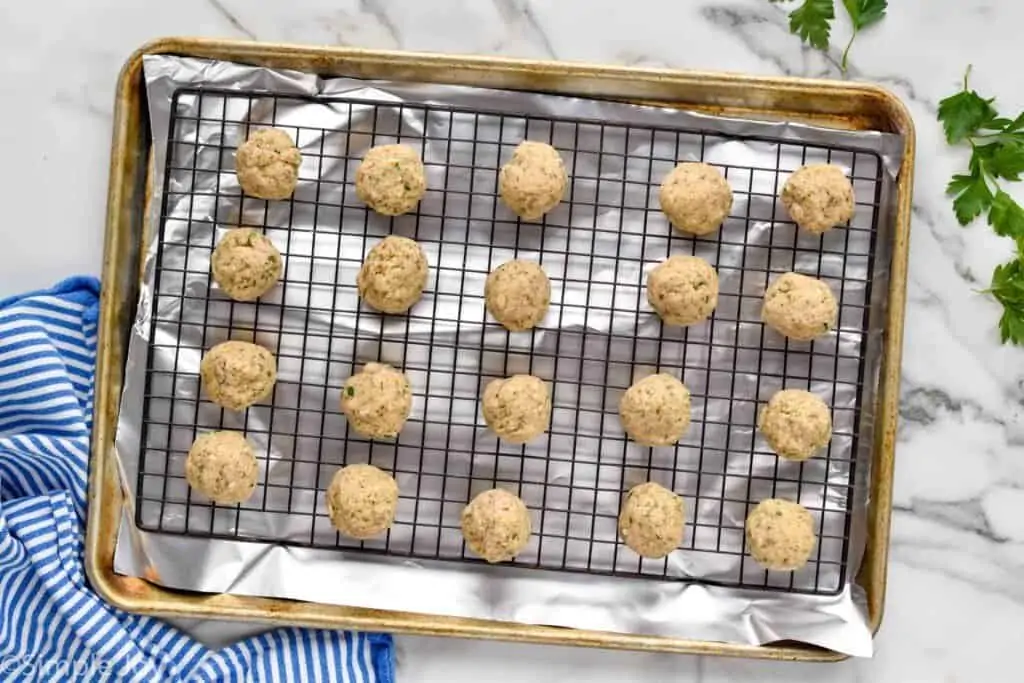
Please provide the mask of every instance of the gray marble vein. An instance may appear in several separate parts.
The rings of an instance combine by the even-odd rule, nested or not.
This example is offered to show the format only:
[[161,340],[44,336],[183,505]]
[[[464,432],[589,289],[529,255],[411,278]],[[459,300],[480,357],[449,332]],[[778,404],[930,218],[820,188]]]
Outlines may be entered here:
[[387,3],[380,0],[359,0],[359,9],[365,15],[375,20],[387,33],[396,47],[401,47],[402,43],[401,35],[398,28],[389,15],[387,7]]
[[701,16],[712,25],[734,35],[758,59],[771,64],[775,72],[785,75],[820,77],[834,76],[838,74],[838,64],[832,54],[818,51],[793,41],[784,15],[767,5],[752,10],[748,3],[744,5],[716,5],[706,6],[701,9]]
[[236,15],[227,8],[221,0],[206,0],[210,5],[240,33],[251,40],[258,40],[258,36],[243,25]]

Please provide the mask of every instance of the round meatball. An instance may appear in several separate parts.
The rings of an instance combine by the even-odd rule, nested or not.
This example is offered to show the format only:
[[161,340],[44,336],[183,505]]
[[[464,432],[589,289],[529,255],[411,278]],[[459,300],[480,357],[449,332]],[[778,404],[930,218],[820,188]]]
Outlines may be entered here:
[[531,533],[531,521],[528,509],[521,499],[512,493],[502,489],[492,489],[478,494],[463,510],[461,517],[462,532],[467,545],[471,552],[490,563],[497,563],[513,559],[528,544]]
[[412,393],[406,374],[388,365],[379,363],[368,363],[362,370],[347,379],[342,390],[341,409],[356,432],[368,438],[387,439],[396,437],[406,422],[412,407]]
[[762,318],[765,323],[786,337],[799,341],[809,341],[828,333],[835,325],[838,312],[837,302],[829,286],[821,280],[791,272],[782,275],[770,283],[766,291],[762,312]]
[[425,168],[417,151],[407,145],[391,144],[372,147],[365,155],[355,174],[355,187],[358,197],[375,211],[388,216],[401,215],[413,210],[426,192],[426,179]]
[[197,437],[190,448],[185,464],[186,479],[190,486],[216,503],[224,505],[234,505],[247,500],[256,488],[259,468],[253,449],[241,433],[232,431],[217,431],[205,433]]
[[298,173],[301,162],[301,154],[287,133],[278,129],[262,129],[255,131],[236,151],[236,174],[242,190],[250,196],[266,199],[284,199],[292,195],[298,181]]
[[664,372],[643,378],[635,383],[622,395],[619,408],[621,421],[628,436],[638,443],[647,446],[667,446],[677,443],[689,427],[690,419],[690,391],[676,378]]
[[482,412],[487,425],[501,438],[512,443],[525,443],[544,433],[548,429],[552,407],[548,386],[540,379],[531,375],[516,375],[509,378],[492,380],[486,387],[482,403]]
[[619,533],[627,546],[643,557],[658,559],[666,556],[679,546],[683,538],[685,517],[683,499],[667,489],[654,482],[646,482],[631,488],[627,495],[619,517]]
[[814,234],[821,234],[837,225],[848,222],[854,215],[854,195],[851,182],[839,167],[828,164],[802,166],[789,177],[781,193],[782,202],[789,214],[800,228]]
[[394,478],[376,467],[368,464],[353,464],[342,468],[335,474],[327,490],[326,503],[329,517],[334,527],[344,535],[358,539],[369,539],[389,529],[394,521],[399,495],[399,490]]
[[728,215],[733,203],[731,186],[716,168],[705,163],[685,162],[677,165],[662,182],[660,193],[661,208],[673,226],[681,232],[696,235],[705,235],[718,229]]
[[769,570],[791,571],[803,567],[807,562],[815,545],[814,522],[809,510],[796,503],[779,499],[767,499],[760,502],[749,515],[746,522],[746,533],[747,545],[752,557],[761,565]]
[[564,198],[568,180],[563,161],[557,150],[548,144],[524,140],[516,148],[510,161],[501,168],[499,175],[499,192],[506,205],[524,220],[537,220],[556,206]]
[[799,461],[806,460],[830,441],[832,429],[831,416],[828,407],[822,399],[810,392],[797,389],[787,389],[776,392],[770,399],[767,405],[760,413],[758,427],[774,451],[784,458]]
[[217,245],[212,255],[211,262],[213,278],[220,287],[230,298],[240,301],[253,301],[267,292],[277,283],[282,271],[282,255],[268,238],[256,230],[248,228],[237,228],[228,232]]
[[206,392],[215,403],[230,410],[240,411],[270,395],[276,380],[276,363],[274,357],[267,349],[252,343],[241,341],[228,341],[216,345],[203,356],[200,366],[201,379]]
[[485,285],[485,306],[492,316],[507,329],[511,331],[524,331],[533,328],[542,321],[548,309],[551,295],[551,287],[548,277],[541,266],[530,261],[514,260],[500,265],[488,275]]
[[357,276],[357,286],[360,297],[371,307],[384,313],[397,314],[406,312],[420,299],[428,278],[428,265],[424,252],[414,240],[394,235],[385,238],[370,250]]
[[702,258],[686,255],[673,255],[652,270],[647,279],[647,300],[665,323],[676,325],[690,325],[707,319],[717,305],[719,284],[717,274],[713,267]]

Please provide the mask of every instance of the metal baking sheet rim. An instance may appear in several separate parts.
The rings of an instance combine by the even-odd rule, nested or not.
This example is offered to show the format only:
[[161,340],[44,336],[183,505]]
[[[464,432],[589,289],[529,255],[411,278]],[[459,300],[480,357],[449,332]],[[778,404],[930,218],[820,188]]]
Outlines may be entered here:
[[[340,553],[331,544],[328,554],[290,547],[244,545],[149,533],[125,534],[115,556],[115,571],[138,576],[155,569],[164,585],[211,593],[225,592],[357,605],[369,608],[408,609],[423,613],[578,627],[595,626],[606,631],[688,636],[733,642],[761,643],[783,639],[798,640],[822,645],[853,654],[867,654],[871,647],[859,590],[843,585],[844,594],[833,596],[782,595],[705,586],[698,590],[694,584],[670,582],[624,582],[602,577],[565,576],[552,573],[524,573],[505,567],[486,571],[467,566],[461,571],[400,553],[398,557],[369,560],[346,551]],[[629,146],[619,125],[659,125],[713,131],[706,153],[720,162],[758,168],[784,162],[786,168],[794,168],[807,153],[806,143],[855,149],[881,155],[882,167],[873,171],[883,176],[881,192],[884,198],[898,162],[891,149],[899,150],[898,137],[874,132],[833,132],[786,123],[769,123],[697,116],[681,111],[543,94],[521,93],[509,99],[505,91],[449,86],[412,84],[344,78],[322,79],[305,73],[246,66],[227,62],[171,57],[151,57],[144,62],[157,169],[163,168],[162,160],[182,153],[182,148],[160,144],[175,121],[169,110],[177,106],[177,115],[198,115],[199,100],[180,96],[183,87],[233,87],[245,92],[275,91],[275,103],[286,101],[289,93],[297,97],[341,93],[355,102],[381,100],[397,103],[416,102],[453,103],[479,112],[499,107],[517,115],[553,115],[607,122],[609,131],[606,137],[602,126],[602,143],[615,148],[618,143]],[[137,448],[141,438],[139,433],[149,419],[164,420],[162,410],[139,411],[147,367],[177,367],[180,362],[198,365],[195,334],[200,328],[193,324],[181,324],[203,309],[203,327],[209,314],[210,324],[232,324],[229,318],[221,318],[205,309],[190,308],[172,292],[162,288],[161,270],[182,265],[160,248],[161,242],[189,241],[189,252],[201,251],[207,238],[199,237],[192,243],[192,221],[216,220],[216,213],[210,215],[192,202],[163,202],[161,239],[151,239],[146,252],[146,276],[140,296],[140,307],[131,344],[117,438],[118,453],[127,476],[129,498],[143,495],[131,483],[144,481],[143,473],[160,477],[161,468],[147,469],[140,463],[144,451]],[[267,478],[275,465],[283,465],[289,473],[289,486],[300,487],[294,497],[289,489],[288,511],[279,515],[249,515],[237,523],[237,533],[272,544],[279,537],[304,532],[317,501],[309,496],[322,485],[296,478],[291,459],[322,460],[320,448],[310,445],[304,453],[300,445],[282,450],[268,446]],[[779,497],[799,496],[811,509],[825,508],[835,513],[835,505],[849,506],[845,466],[832,463],[833,456],[843,463],[854,458],[845,450],[851,445],[838,435],[844,430],[838,426],[828,458],[811,460],[798,486],[777,482]],[[855,290],[862,280],[884,288],[888,259],[887,221],[881,221],[877,239],[878,251],[869,249],[867,258],[876,265],[870,277],[855,264],[860,252],[851,244],[850,230],[865,228],[863,222],[854,221],[857,228],[831,233],[831,237],[844,239],[849,253],[844,257],[834,255],[814,257],[802,267],[826,268],[826,260],[843,273],[843,289]],[[865,356],[870,368],[879,356],[873,346],[884,300],[872,301],[872,326],[867,332],[868,351],[860,333],[842,334],[836,338],[838,354]],[[695,578],[716,579],[728,563],[720,557],[682,551],[673,555],[669,562]],[[857,567],[863,543],[863,518],[866,512],[866,486],[853,488],[854,541],[848,554],[850,566]],[[188,519],[187,508],[149,500],[149,505],[138,510],[137,521],[158,512],[161,521],[149,523],[158,526]],[[315,215],[295,207],[289,210],[289,245],[315,230]],[[775,162],[753,154],[760,144],[713,140],[718,134],[763,134],[788,142],[760,152]],[[831,385],[834,410],[849,409],[854,398],[850,389],[857,377],[848,375],[822,384]],[[294,123],[320,119],[324,112],[316,102],[297,98],[287,117]],[[323,301],[316,310],[335,305],[330,317],[333,334],[358,328],[359,316],[346,319],[347,308]],[[687,158],[705,157],[705,137],[687,136],[685,144],[676,140],[675,155]],[[627,218],[625,208],[620,212],[611,210],[622,226],[619,248],[624,250],[638,220],[646,227],[647,216]],[[438,269],[468,267],[486,270],[487,263],[472,262],[470,256],[449,258],[447,263],[442,252],[431,259]],[[760,220],[744,227],[745,244],[760,247],[771,223]],[[599,175],[601,170],[580,157],[583,148],[564,140],[560,143],[575,150],[573,168],[584,177]],[[155,185],[178,191],[196,180],[191,171],[182,171],[165,180],[158,176]],[[308,331],[308,317],[299,328],[281,321],[281,325],[297,332],[280,332],[279,343],[305,348],[305,338],[296,330]],[[816,588],[821,574],[827,585],[833,564],[822,570],[822,563],[836,563],[838,559],[824,550],[812,564]],[[195,416],[185,415],[182,423],[172,417],[169,439],[191,432]],[[736,491],[744,489],[743,479],[728,478],[722,494],[726,497],[750,497],[749,484],[745,495]],[[717,266],[734,269],[747,258],[736,253],[728,257],[720,246],[717,250]],[[272,429],[273,415],[257,418],[251,410],[246,417],[245,429]],[[486,140],[502,131],[476,117],[472,122],[474,134]],[[715,415],[708,402],[703,406],[704,420],[728,420],[733,408],[720,405]],[[860,434],[861,444],[867,443],[872,425],[870,408],[861,410]],[[416,131],[427,126],[409,106],[400,117]],[[185,276],[182,292],[207,285],[208,275]],[[204,149],[212,139],[203,135],[201,124],[193,135],[186,133],[183,139]],[[778,358],[774,366],[767,360],[757,373],[786,373],[786,362]],[[333,123],[346,131],[359,125],[352,111]],[[569,432],[576,428],[573,420],[559,422],[557,412],[552,421],[553,428]],[[219,168],[219,162],[198,151],[203,170]],[[869,457],[869,449],[857,448],[855,459],[861,472]],[[581,446],[573,457],[585,462],[598,459],[598,452],[588,453]],[[653,155],[663,157],[671,155],[672,140],[660,142],[670,148],[651,147]],[[753,477],[777,476],[769,464],[766,471],[751,464]],[[208,428],[224,424],[223,417],[206,416],[201,425]],[[440,491],[416,484],[417,496],[440,496]],[[823,526],[835,517],[823,511],[822,534],[847,533]],[[571,561],[590,560],[591,550],[574,546],[577,552]],[[866,383],[861,406],[870,404],[874,382]],[[457,186],[460,173],[458,164],[445,178]],[[728,449],[727,443],[716,443],[708,436],[702,446]],[[419,468],[431,471],[441,463],[420,460]],[[291,376],[292,381],[317,382],[316,372],[307,377]],[[206,129],[221,145],[223,132],[215,127]],[[626,199],[624,190],[623,199],[608,198],[607,202],[637,203],[637,197]],[[698,377],[692,377],[698,395],[707,392]],[[607,214],[596,208],[593,216],[596,227]],[[181,221],[190,226],[184,235],[167,225],[182,225]],[[738,275],[729,269],[721,275],[723,284]],[[442,154],[427,142],[424,156]],[[754,198],[749,196],[747,206],[740,214],[751,215]],[[758,340],[740,336],[736,343],[758,344]],[[429,372],[442,384],[445,370]],[[266,108],[262,106],[255,120],[265,122]],[[308,298],[305,304],[297,302],[288,308],[297,311],[311,302]],[[341,351],[334,351],[344,357],[357,354],[356,349]],[[351,154],[332,146],[328,151],[335,155]],[[609,332],[600,322],[591,321],[599,332]],[[592,258],[581,257],[588,270],[593,268]],[[278,394],[275,403],[291,406],[284,397]],[[736,509],[725,512],[727,518],[736,519]],[[475,442],[458,444],[463,449],[475,447]],[[148,384],[147,395],[161,393]],[[372,121],[378,120],[379,109],[373,108]],[[729,337],[729,323],[719,333]],[[721,365],[710,364],[709,371],[723,369]],[[457,158],[449,146],[443,154]],[[377,334],[362,330],[371,339],[378,339]],[[331,178],[331,171],[321,167],[320,172]],[[137,523],[147,532],[160,531]],[[819,475],[826,484],[813,484]],[[565,267],[569,269],[573,256],[568,256]],[[846,163],[856,165],[857,154]],[[536,530],[539,535],[548,531],[542,526]],[[178,388],[184,395],[189,395],[189,389]],[[823,536],[818,548],[827,546]],[[845,296],[839,302],[845,312]],[[565,558],[570,559],[570,549],[565,549]],[[463,158],[454,163],[465,164],[468,160]],[[871,222],[879,211],[873,208]],[[530,505],[540,504],[535,496]],[[548,225],[560,225],[557,218]],[[417,332],[422,331],[422,323],[416,325]],[[287,518],[283,527],[275,524]],[[648,191],[639,190],[646,200]],[[581,208],[576,217],[587,213]],[[799,371],[792,378],[799,382]],[[730,564],[741,567],[733,558]],[[139,477],[133,475],[138,465]],[[133,542],[140,538],[145,545]],[[299,313],[315,317],[315,313]]]
[[[114,568],[125,573],[140,573],[149,568],[156,567],[163,583],[179,587],[240,594],[264,595],[315,600],[318,594],[296,589],[294,582],[286,586],[279,581],[282,576],[311,578],[313,560],[320,555],[293,550],[281,553],[280,548],[205,542],[200,546],[192,539],[171,539],[157,535],[128,533],[122,536],[122,544],[129,544],[137,538],[142,542],[134,548],[141,561],[133,562],[130,554],[117,553]],[[262,68],[238,67],[222,63],[193,62],[185,63],[172,59],[153,66],[168,75],[169,83],[159,81],[160,88],[149,90],[156,139],[161,141],[165,98],[180,84],[215,81],[237,83],[260,89],[282,85],[301,93],[320,90],[316,78],[299,74],[272,72]],[[769,615],[764,619],[753,619],[749,629],[719,630],[712,626],[717,620],[704,619],[696,628],[697,635],[721,634],[721,639],[748,639],[757,642],[778,639],[779,634],[810,640],[820,637],[811,629],[801,629],[794,623],[785,628],[787,610],[810,608],[812,604],[787,597],[769,601],[760,596],[746,603],[750,596],[708,589],[724,600],[734,596],[746,604],[760,604]],[[562,615],[532,600],[518,604],[514,601],[503,609],[496,605],[482,603],[474,609],[469,606],[472,580],[456,573],[446,573],[451,593],[461,592],[463,599],[453,602],[444,598],[436,603],[420,598],[413,602],[417,611],[474,617],[506,617],[511,620],[544,623],[561,623]],[[407,569],[391,575],[391,581],[380,581],[390,570],[374,563],[374,580],[392,587],[367,600],[364,606],[396,609],[403,606],[410,596],[402,597],[394,587],[402,584],[407,576]],[[339,570],[354,571],[360,583],[369,580],[349,558],[339,566],[337,554],[319,557],[325,565],[316,568],[328,571],[324,585],[330,585],[330,575]],[[336,604],[362,600],[362,591],[347,592],[337,588],[320,598]],[[836,602],[826,601],[825,613],[851,612],[853,603],[847,598]],[[182,571],[175,558],[201,555],[204,561],[197,563],[195,571]],[[137,332],[147,316],[149,285],[144,285],[140,316],[136,328]],[[586,611],[578,606],[562,625],[575,626],[592,621],[581,619],[580,614]],[[629,628],[620,619],[610,616],[604,624],[609,631]],[[668,618],[663,623],[672,625],[665,630],[674,634],[687,630],[681,622]],[[692,597],[693,587],[670,592],[678,598]],[[145,333],[139,333],[132,340],[143,348],[148,344]],[[122,412],[121,423],[130,427],[132,423],[130,410],[127,420]],[[859,621],[855,617],[840,620],[848,625]],[[127,393],[122,407],[134,405]],[[773,616],[767,606],[777,604],[778,610]],[[636,625],[637,630],[654,626],[649,619],[646,626]],[[441,581],[438,588],[446,582],[432,576],[428,581]],[[554,589],[556,593],[568,587],[564,585]],[[771,629],[772,616],[779,619]],[[130,354],[142,358],[143,351]],[[849,648],[857,646],[846,644],[837,646]],[[505,582],[512,580],[505,571]],[[449,590],[440,590],[438,594],[448,594]],[[152,254],[147,248],[147,263]]]
[[[872,627],[877,626],[877,619],[880,615],[880,609],[870,607],[872,603],[880,603],[879,586],[884,587],[884,574],[880,575],[877,559],[880,555],[884,563],[884,544],[879,549],[878,538],[880,529],[883,535],[887,535],[888,521],[888,486],[891,473],[891,447],[890,414],[886,412],[887,405],[894,410],[894,379],[893,350],[897,355],[899,351],[898,339],[901,335],[903,276],[905,265],[906,210],[909,204],[908,170],[912,168],[913,138],[908,119],[896,116],[896,125],[904,124],[905,154],[898,199],[896,229],[894,236],[893,275],[890,285],[889,327],[890,331],[887,341],[887,361],[881,369],[882,377],[880,384],[881,391],[878,397],[880,429],[876,433],[876,445],[881,443],[881,452],[876,446],[875,473],[872,482],[873,495],[872,530],[876,533],[871,534],[873,543],[869,544],[868,562],[864,564],[868,578],[881,576],[881,583],[875,582],[876,590],[870,592],[868,601]],[[119,93],[119,101],[115,145],[114,165],[112,169],[110,225],[112,230],[108,231],[107,250],[108,257],[105,293],[116,295],[118,291],[111,292],[110,284],[116,278],[113,273],[123,269],[116,259],[118,246],[122,246],[115,229],[122,223],[117,219],[123,217],[117,202],[120,189],[124,187],[123,183],[129,179],[126,172],[131,170],[131,164],[125,162],[124,156],[117,151],[125,151],[127,140],[126,130],[144,125],[141,119],[138,98],[138,76],[139,60],[126,69]],[[756,656],[795,658],[830,659],[835,658],[814,648],[769,646],[763,647],[709,643],[703,645],[696,641],[660,638],[650,638],[609,634],[593,634],[598,642],[583,637],[581,632],[573,631],[571,636],[556,638],[557,642],[571,642],[609,646],[666,649],[677,651],[694,651],[707,652],[707,648],[720,649],[717,654],[742,654]],[[128,604],[136,601],[131,595],[139,596],[139,586],[129,581],[137,589],[125,592],[123,585],[116,587],[111,583],[111,571],[108,565],[96,566],[100,548],[96,542],[95,523],[98,514],[95,508],[104,507],[110,512],[109,505],[94,506],[90,518],[90,537],[94,542],[90,543],[89,564],[93,578],[103,577],[97,582],[104,591],[117,602]],[[109,382],[105,382],[112,369],[116,374],[116,366],[111,366],[111,350],[108,344],[104,344],[100,362],[105,372],[101,374],[101,384],[107,384],[106,390],[99,392],[97,403],[98,415],[111,419],[112,395],[109,390]],[[294,607],[286,611],[292,616],[283,618],[294,623],[315,623],[323,626],[322,615],[313,613],[322,611],[325,606],[312,606],[304,612],[300,605],[277,600],[253,600],[250,604],[270,605],[284,602]],[[524,627],[520,625],[500,623],[493,626],[501,632],[486,637],[506,637],[518,639],[526,638],[547,641],[552,639],[541,635],[541,631],[551,631],[543,627]],[[374,620],[369,625],[361,623],[354,624],[366,628],[387,628],[399,630],[415,630],[421,632],[431,632],[431,627],[421,623],[424,618],[401,620],[406,623],[394,624],[391,619]],[[94,451],[94,457],[109,453],[102,446],[110,446],[109,423],[98,418],[97,425],[103,422],[104,430],[97,429],[97,447]],[[146,611],[177,611],[166,603],[175,603],[173,597],[162,605],[155,605],[150,595],[150,600],[142,600],[149,605],[135,605]],[[109,343],[111,334],[115,331],[110,323],[116,321],[116,316],[110,316],[111,306],[107,304],[105,311],[104,340]],[[272,617],[278,610],[255,609],[240,616],[265,619]],[[467,620],[438,618],[436,624],[439,632],[452,632],[450,622],[463,622]],[[96,481],[106,479],[103,488],[110,492],[110,478],[97,473],[98,467],[93,467],[94,486],[92,490],[96,491]],[[422,58],[390,54],[380,57],[384,63],[391,63],[397,58],[414,59],[421,63]],[[222,616],[231,616],[234,610],[225,609],[227,604],[212,609],[210,613]],[[291,52],[293,57],[303,52],[304,48],[275,48]],[[206,598],[203,603],[221,602],[231,596],[218,596],[218,598]],[[357,51],[356,56],[372,61],[374,54]],[[902,107],[894,101],[888,104],[896,114],[901,113]],[[231,46],[224,45],[223,58],[235,57],[231,52]],[[110,538],[108,536],[104,555],[110,559]],[[339,59],[352,51],[337,50],[333,51]],[[214,49],[217,44],[201,41],[197,42],[203,42],[203,49]],[[343,618],[340,623],[334,621],[332,625],[353,624],[352,620]],[[112,495],[98,497],[101,503],[109,503]],[[495,60],[498,67],[510,66],[506,60]],[[460,58],[431,58],[441,62],[448,60],[457,62]],[[244,597],[226,601],[236,606]],[[195,616],[197,612],[186,608],[182,613]],[[148,588],[141,593],[162,592],[155,588]],[[117,299],[109,295],[105,303],[113,304]],[[805,87],[825,87],[818,84],[803,83]],[[523,628],[531,632],[532,636],[523,635]],[[722,77],[741,81],[745,80],[738,77]],[[257,49],[250,45],[244,45],[245,49]],[[587,73],[593,73],[594,68],[586,68]],[[106,520],[110,521],[112,515],[106,514]],[[482,61],[474,58],[469,61],[477,62]],[[651,645],[652,641],[663,645]],[[310,52],[324,52],[314,49]],[[473,630],[467,623],[467,630]],[[124,272],[117,273],[123,278]],[[618,72],[622,69],[610,69]],[[361,614],[364,610],[355,610]],[[881,467],[877,466],[881,460]],[[883,522],[880,528],[879,521]]]

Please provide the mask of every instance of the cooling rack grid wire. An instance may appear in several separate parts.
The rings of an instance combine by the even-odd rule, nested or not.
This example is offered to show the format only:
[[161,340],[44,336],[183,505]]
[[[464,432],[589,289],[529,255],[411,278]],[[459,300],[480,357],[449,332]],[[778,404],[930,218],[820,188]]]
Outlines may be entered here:
[[[488,112],[434,104],[183,88],[173,99],[152,302],[135,522],[144,530],[221,539],[261,541],[417,558],[477,562],[461,542],[460,511],[474,494],[498,485],[519,493],[531,510],[535,534],[513,566],[827,595],[843,590],[850,556],[853,492],[867,472],[857,459],[883,167],[876,153],[775,139],[561,117]],[[388,534],[362,543],[337,535],[326,517],[323,492],[338,466],[368,461],[395,475],[402,492],[396,522]],[[222,428],[244,430],[261,460],[261,482],[251,500],[237,506],[217,506],[189,490],[184,478],[184,457],[198,432]],[[389,233],[418,240],[432,265],[427,291],[408,316],[382,316],[359,304],[354,278],[368,249]],[[412,416],[396,441],[370,441],[350,430],[338,407],[343,381],[365,363],[379,360],[406,370],[415,394]],[[276,354],[280,374],[272,397],[240,414],[219,409],[200,391],[198,371],[202,350],[227,339],[255,340]],[[693,393],[693,423],[678,447],[649,449],[628,442],[618,422],[618,398],[633,381],[658,370],[680,376]],[[779,388],[810,388],[833,406],[834,436],[827,450],[805,464],[780,461],[755,434],[757,408]],[[678,160],[704,159],[724,172],[734,192],[733,210],[720,232],[698,239],[673,231],[657,206],[659,182]],[[809,565],[792,574],[763,571],[746,554],[743,521],[757,501],[775,495],[801,501],[814,514],[819,539]],[[720,301],[711,321],[686,328],[663,327],[646,302],[643,273],[671,253],[696,254],[709,260],[720,273]],[[814,343],[790,343],[762,326],[759,309],[768,279],[791,269],[828,281],[840,303],[838,331]],[[538,223],[521,222],[497,199],[497,171],[523,138],[552,143],[562,153],[571,182],[564,202]],[[370,145],[402,141],[423,153],[429,190],[417,211],[393,220],[370,212],[354,195],[354,169]],[[776,199],[786,178],[800,163],[841,163],[853,178],[858,207],[851,224],[817,237],[798,232]],[[259,228],[279,247],[286,265],[280,285],[257,303],[232,302],[209,281],[209,259],[217,239],[236,225]],[[664,560],[641,559],[617,539],[617,516],[624,490],[651,479],[684,496],[688,523],[683,546]],[[479,416],[479,399],[488,380],[518,373],[537,374],[551,386],[554,407],[551,432],[523,447],[497,441]],[[552,306],[545,321],[531,333],[508,333],[484,313],[483,284],[489,270],[512,257],[539,261],[552,280]],[[234,174],[234,150],[252,131],[268,125],[288,131],[303,153],[299,187],[291,200],[269,202],[241,195]]]

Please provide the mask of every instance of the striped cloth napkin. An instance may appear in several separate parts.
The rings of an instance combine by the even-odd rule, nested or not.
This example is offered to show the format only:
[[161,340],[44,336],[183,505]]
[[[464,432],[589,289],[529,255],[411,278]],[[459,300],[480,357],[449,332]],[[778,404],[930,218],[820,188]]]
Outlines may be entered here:
[[82,566],[83,526],[90,433],[99,285],[95,279],[79,277],[64,281],[51,290],[0,300],[0,681],[111,681],[178,682],[279,681],[367,683],[393,683],[393,643],[389,635],[281,628],[213,652],[160,620],[120,612],[101,601],[88,587]]

